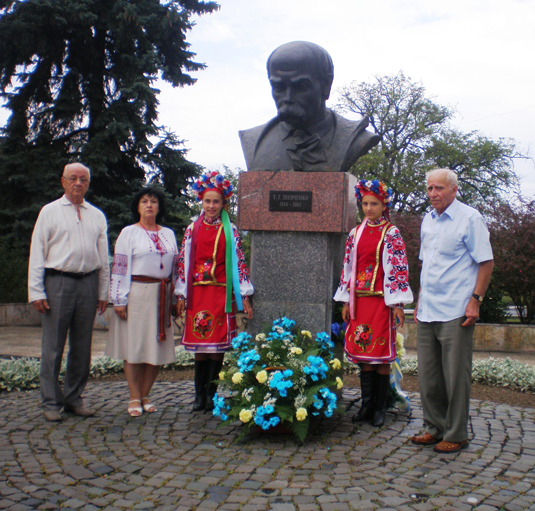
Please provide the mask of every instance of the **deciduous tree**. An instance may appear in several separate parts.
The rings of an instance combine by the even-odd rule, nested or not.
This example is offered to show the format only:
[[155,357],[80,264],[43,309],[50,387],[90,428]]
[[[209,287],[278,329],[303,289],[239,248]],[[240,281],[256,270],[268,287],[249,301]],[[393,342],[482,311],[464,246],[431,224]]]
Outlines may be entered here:
[[496,282],[510,297],[517,309],[521,323],[535,323],[535,201],[531,202],[523,202],[518,205],[498,204],[493,210],[489,225],[495,261],[493,276]]
[[504,139],[492,140],[477,132],[464,133],[449,126],[454,113],[453,109],[438,104],[426,94],[425,88],[401,73],[390,76],[378,76],[370,83],[353,83],[340,89],[337,109],[343,112],[352,112],[369,118],[371,126],[382,138],[381,143],[357,161],[350,171],[359,178],[372,177],[381,179],[388,183],[393,192],[393,209],[424,213],[429,204],[425,188],[426,172],[437,167],[450,167],[458,173],[460,196],[473,206],[483,201],[499,197],[502,192],[512,190],[518,184],[513,165],[514,158],[523,156],[516,151],[514,141]]

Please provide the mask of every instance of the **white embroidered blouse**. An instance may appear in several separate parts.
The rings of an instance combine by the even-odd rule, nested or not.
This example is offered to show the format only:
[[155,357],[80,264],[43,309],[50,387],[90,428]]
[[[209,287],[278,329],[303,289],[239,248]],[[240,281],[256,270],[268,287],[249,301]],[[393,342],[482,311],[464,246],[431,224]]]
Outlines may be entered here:
[[[381,260],[384,271],[383,289],[385,304],[390,307],[395,307],[411,303],[415,300],[409,285],[408,275],[408,263],[405,246],[399,230],[396,226],[391,226],[385,235]],[[334,300],[340,302],[348,303],[350,298],[349,289],[352,276],[353,259],[356,255],[356,251],[354,246],[355,238],[358,226],[350,232],[346,243],[343,268],[339,286],[334,296]]]
[[171,229],[163,227],[156,233],[144,229],[135,225],[129,225],[122,230],[116,242],[111,274],[110,295],[110,301],[115,305],[123,306],[127,305],[132,275],[141,275],[161,279],[167,278],[172,275],[172,280],[176,281],[177,269],[178,251],[176,239],[174,233]]

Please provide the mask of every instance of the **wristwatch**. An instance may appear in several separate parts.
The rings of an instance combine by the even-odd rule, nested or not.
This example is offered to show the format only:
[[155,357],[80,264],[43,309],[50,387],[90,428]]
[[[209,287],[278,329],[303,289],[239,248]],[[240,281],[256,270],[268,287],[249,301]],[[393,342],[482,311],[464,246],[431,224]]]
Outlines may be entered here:
[[484,297],[479,295],[475,293],[474,294],[473,292],[472,297],[475,299],[480,302],[483,302]]

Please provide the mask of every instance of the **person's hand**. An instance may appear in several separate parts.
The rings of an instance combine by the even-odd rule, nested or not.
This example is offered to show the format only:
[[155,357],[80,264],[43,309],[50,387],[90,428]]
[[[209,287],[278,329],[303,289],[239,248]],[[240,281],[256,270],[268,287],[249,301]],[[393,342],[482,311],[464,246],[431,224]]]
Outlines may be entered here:
[[177,316],[180,317],[182,316],[185,310],[185,300],[179,298],[177,302],[176,307]]
[[46,313],[46,311],[50,309],[50,308],[46,299],[40,299],[42,300],[37,300],[32,302],[32,305],[34,309],[40,313]]
[[243,309],[249,320],[253,319],[253,310],[251,305],[248,299],[244,300],[243,301]]
[[465,311],[466,321],[460,326],[465,327],[474,325],[479,318],[479,314],[480,302],[474,298],[470,298]]
[[97,309],[99,315],[102,315],[106,310],[108,302],[104,300],[98,300]]
[[405,318],[405,316],[403,308],[395,307],[393,312],[394,318],[397,324],[396,326],[400,328],[402,328],[404,324]]
[[348,305],[347,303],[343,305],[342,312],[341,311],[342,318],[344,322],[348,323],[350,322],[350,318],[349,303]]
[[418,300],[414,309],[413,315],[413,319],[416,325],[418,323],[417,318],[417,314],[418,310],[419,300]]
[[114,310],[116,315],[122,320],[126,320],[126,311],[127,307],[125,306],[114,306]]

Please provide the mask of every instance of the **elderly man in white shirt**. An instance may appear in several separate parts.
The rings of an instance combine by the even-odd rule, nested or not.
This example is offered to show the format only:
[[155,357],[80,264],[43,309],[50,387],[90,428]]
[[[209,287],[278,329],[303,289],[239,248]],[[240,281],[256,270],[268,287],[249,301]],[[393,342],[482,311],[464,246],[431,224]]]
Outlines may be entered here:
[[420,257],[422,264],[420,284],[421,288],[415,314],[418,325],[417,332],[418,373],[425,428],[425,432],[412,438],[413,443],[421,445],[435,445],[434,450],[440,453],[452,453],[468,447],[468,416],[470,395],[474,325],[479,317],[479,308],[488,286],[494,265],[488,230],[482,217],[476,210],[456,200],[458,188],[456,174],[449,169],[436,169],[428,174],[427,189],[433,210],[426,215],[422,223]]
[[[79,163],[73,163],[65,166],[61,180],[65,193],[61,198],[43,207],[35,224],[31,242],[28,281],[29,301],[37,311],[43,314],[42,323],[43,329],[40,380],[43,412],[48,421],[62,421],[61,410],[85,417],[93,415],[94,411],[85,406],[81,396],[89,376],[93,322],[97,309],[101,315],[107,307],[109,279],[107,224],[103,213],[83,199],[90,183],[90,169]],[[62,390],[58,379],[67,333],[69,331],[69,347],[65,380]]]

